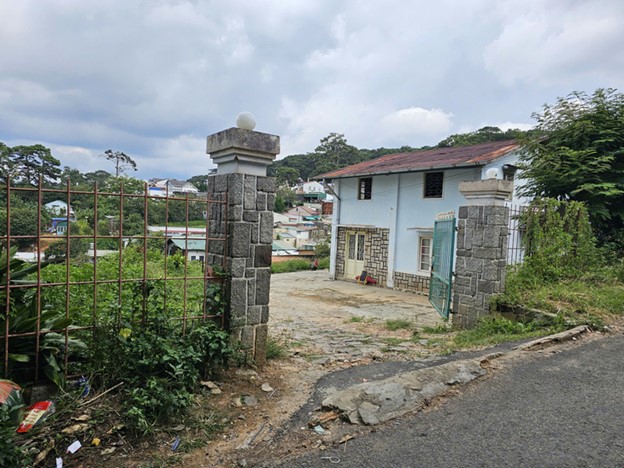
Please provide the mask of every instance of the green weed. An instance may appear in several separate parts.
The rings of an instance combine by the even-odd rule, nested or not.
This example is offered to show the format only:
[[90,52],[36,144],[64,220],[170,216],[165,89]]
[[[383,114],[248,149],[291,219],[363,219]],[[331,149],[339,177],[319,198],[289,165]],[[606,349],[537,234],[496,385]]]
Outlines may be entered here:
[[284,340],[278,340],[272,337],[268,337],[266,345],[266,357],[268,360],[273,359],[284,359],[288,355],[285,342]]
[[385,327],[387,330],[394,331],[404,329],[408,329],[412,327],[412,322],[402,319],[390,319],[385,321]]

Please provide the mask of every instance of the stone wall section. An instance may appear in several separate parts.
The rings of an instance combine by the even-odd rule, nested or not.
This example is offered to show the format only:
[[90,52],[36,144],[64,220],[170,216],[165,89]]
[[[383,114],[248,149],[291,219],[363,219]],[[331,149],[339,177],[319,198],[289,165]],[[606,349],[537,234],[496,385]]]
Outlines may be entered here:
[[430,280],[429,276],[415,275],[415,274],[400,272],[394,272],[394,289],[413,292],[424,295],[428,295],[429,291],[429,284]]
[[453,304],[454,322],[461,327],[470,327],[475,325],[482,316],[489,314],[490,308],[490,300],[493,295],[504,292],[509,214],[509,208],[502,206],[463,206],[459,208],[458,219],[457,252],[455,269],[456,273],[453,288]]
[[275,199],[275,178],[235,173],[211,175],[208,179],[208,193],[210,198],[227,200],[227,206],[215,204],[211,207],[209,222],[209,236],[219,235],[224,225],[221,221],[226,215],[228,220],[227,224],[226,243],[219,241],[209,241],[209,264],[221,265],[225,254],[225,272],[229,280],[225,282],[225,297],[227,302],[226,323],[234,341],[240,341],[244,350],[250,350],[256,363],[260,364],[266,361],[266,342],[268,327],[273,225],[273,211]]

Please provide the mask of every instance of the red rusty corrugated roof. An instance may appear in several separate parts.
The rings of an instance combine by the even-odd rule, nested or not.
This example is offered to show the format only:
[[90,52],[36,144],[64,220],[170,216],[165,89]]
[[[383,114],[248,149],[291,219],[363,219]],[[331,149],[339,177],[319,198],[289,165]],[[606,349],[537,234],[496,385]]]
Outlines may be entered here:
[[330,179],[403,172],[413,172],[437,169],[483,165],[487,164],[517,149],[520,145],[514,140],[506,140],[462,147],[438,148],[407,153],[391,154],[316,176],[314,179]]

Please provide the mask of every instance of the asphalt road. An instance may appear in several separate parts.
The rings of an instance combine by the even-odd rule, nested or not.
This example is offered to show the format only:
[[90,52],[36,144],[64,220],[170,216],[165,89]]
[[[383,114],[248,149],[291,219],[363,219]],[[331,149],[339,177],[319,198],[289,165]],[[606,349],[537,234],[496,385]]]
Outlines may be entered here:
[[[342,446],[309,453],[305,456],[287,463],[289,467],[482,467],[524,466],[535,467],[597,467],[624,466],[624,334],[577,345],[557,353],[534,354],[509,367],[495,372],[493,377],[469,387],[461,394],[448,400],[436,410],[406,417],[373,433],[349,441],[345,451]],[[323,457],[335,457],[333,461]]]

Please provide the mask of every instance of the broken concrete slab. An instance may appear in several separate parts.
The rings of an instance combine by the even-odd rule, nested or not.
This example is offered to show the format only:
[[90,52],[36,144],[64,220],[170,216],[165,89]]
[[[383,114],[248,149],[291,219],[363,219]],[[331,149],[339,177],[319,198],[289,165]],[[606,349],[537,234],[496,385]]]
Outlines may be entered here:
[[454,385],[467,383],[486,374],[485,370],[481,366],[482,358],[456,361],[432,367],[404,373],[379,381],[362,383],[336,393],[325,399],[322,403],[323,408],[336,410],[353,424],[375,425],[419,409],[425,401],[444,394]]

